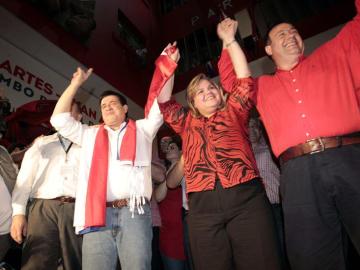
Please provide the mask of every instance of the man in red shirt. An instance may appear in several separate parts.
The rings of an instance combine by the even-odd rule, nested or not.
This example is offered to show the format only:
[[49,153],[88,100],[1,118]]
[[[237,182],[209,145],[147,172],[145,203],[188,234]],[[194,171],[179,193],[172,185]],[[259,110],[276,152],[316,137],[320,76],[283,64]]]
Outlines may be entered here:
[[[257,78],[253,97],[268,132],[274,154],[279,157],[282,165],[281,191],[285,222],[286,245],[291,266],[293,270],[304,269],[333,269],[340,270],[345,268],[342,234],[344,230],[350,237],[356,248],[360,252],[360,90],[360,0],[356,0],[357,14],[353,20],[347,23],[336,37],[319,48],[308,57],[303,56],[304,46],[303,41],[293,25],[286,23],[278,24],[270,30],[265,50],[272,58],[277,68],[275,75],[264,75]],[[233,74],[229,57],[225,53],[219,63],[222,83],[226,89]]]

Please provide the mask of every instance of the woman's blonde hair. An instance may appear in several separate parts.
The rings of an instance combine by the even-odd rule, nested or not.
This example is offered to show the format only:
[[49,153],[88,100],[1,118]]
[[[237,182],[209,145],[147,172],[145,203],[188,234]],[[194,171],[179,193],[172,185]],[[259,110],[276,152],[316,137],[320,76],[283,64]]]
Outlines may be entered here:
[[200,83],[202,80],[206,80],[219,90],[221,101],[219,105],[219,110],[223,110],[225,108],[226,104],[226,96],[222,88],[203,73],[200,73],[200,74],[194,77],[189,84],[187,88],[186,94],[186,98],[188,105],[190,111],[195,118],[199,118],[202,114],[195,108],[194,101],[194,97],[198,91],[198,87]]

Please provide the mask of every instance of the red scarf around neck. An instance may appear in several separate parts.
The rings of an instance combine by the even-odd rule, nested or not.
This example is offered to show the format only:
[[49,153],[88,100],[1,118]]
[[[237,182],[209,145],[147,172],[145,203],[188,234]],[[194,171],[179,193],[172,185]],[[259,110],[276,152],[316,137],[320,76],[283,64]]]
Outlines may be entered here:
[[[92,227],[98,227],[105,226],[106,222],[106,208],[107,188],[109,148],[109,139],[107,130],[101,124],[96,136],[88,183],[85,210],[85,228]],[[136,126],[134,120],[129,120],[126,129],[120,148],[120,160],[125,161],[131,161],[133,166],[136,155]]]

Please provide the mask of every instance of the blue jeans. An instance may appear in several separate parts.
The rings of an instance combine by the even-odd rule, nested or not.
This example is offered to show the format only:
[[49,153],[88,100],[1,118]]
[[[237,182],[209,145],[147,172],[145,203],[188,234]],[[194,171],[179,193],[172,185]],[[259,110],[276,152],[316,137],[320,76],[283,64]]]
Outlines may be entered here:
[[145,213],[140,216],[136,211],[133,218],[128,208],[124,207],[120,209],[112,208],[107,208],[106,213],[106,226],[98,231],[85,234],[83,240],[83,269],[89,270],[110,269],[116,269],[117,259],[119,257],[122,270],[151,270],[151,264],[152,220],[151,222],[150,206],[147,204],[143,206]]
[[186,268],[186,261],[184,260],[180,260],[171,258],[166,256],[162,254],[161,255],[163,261],[164,269],[167,270],[185,270]]

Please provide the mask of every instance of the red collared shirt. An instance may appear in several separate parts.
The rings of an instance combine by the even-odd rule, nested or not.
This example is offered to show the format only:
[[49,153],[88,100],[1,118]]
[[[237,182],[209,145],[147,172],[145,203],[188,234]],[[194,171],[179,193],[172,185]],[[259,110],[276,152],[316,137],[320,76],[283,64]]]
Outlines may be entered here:
[[[343,135],[360,131],[360,15],[358,14],[352,21],[348,23],[335,38],[321,46],[307,58],[301,57],[298,65],[289,71],[277,70],[274,75],[264,75],[257,78],[253,96],[269,136],[274,153],[277,157],[288,148],[307,141],[312,138]],[[231,62],[225,51],[218,67],[225,69],[224,73],[231,68]],[[229,84],[226,77],[221,79],[223,84]],[[360,0],[356,0],[356,4],[359,14]]]
[[187,192],[196,192],[215,189],[215,180],[218,178],[225,189],[250,180],[258,176],[256,164],[248,138],[248,131],[247,127],[248,117],[248,111],[251,106],[248,99],[249,90],[251,87],[251,79],[232,80],[232,87],[224,110],[219,110],[215,114],[208,118],[203,117],[197,118],[193,117],[192,114],[179,104],[174,101],[169,101],[159,105],[165,121],[182,137],[185,175],[187,188]]

